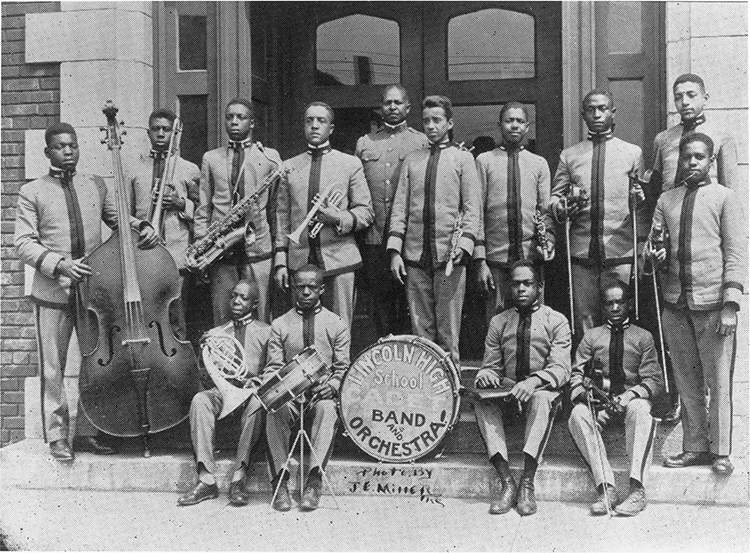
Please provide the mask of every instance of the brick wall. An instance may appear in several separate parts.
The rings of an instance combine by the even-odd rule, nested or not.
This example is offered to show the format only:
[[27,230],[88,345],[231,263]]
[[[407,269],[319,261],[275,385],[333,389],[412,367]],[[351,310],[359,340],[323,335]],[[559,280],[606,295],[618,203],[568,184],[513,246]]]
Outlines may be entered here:
[[60,108],[60,79],[59,64],[25,64],[25,13],[59,12],[59,2],[23,3],[2,2],[2,185],[0,230],[2,263],[0,280],[0,446],[23,439],[24,435],[24,377],[37,375],[37,357],[31,304],[23,296],[24,268],[17,258],[13,243],[13,234],[18,190],[25,181],[24,168],[24,151],[25,129],[44,129],[51,123],[59,120]]

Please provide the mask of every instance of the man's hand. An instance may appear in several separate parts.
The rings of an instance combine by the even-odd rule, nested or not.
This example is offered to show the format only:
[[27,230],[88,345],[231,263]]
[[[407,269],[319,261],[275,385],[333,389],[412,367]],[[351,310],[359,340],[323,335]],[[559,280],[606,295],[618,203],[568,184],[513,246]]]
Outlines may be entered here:
[[538,378],[530,377],[522,381],[515,384],[515,385],[511,391],[511,395],[512,395],[522,402],[528,401],[532,396],[537,387],[540,382]]
[[614,402],[620,406],[620,410],[624,412],[627,406],[630,402],[632,400],[636,397],[634,393],[630,391],[626,391],[614,398]]
[[666,259],[666,249],[662,247],[658,250],[654,249],[653,244],[649,241],[647,241],[645,246],[646,250],[646,255],[651,259],[654,266],[658,268]]
[[567,202],[558,197],[554,204],[552,204],[552,211],[556,220],[562,222],[568,217],[572,220],[575,218],[580,210],[580,206],[579,202]]
[[322,206],[316,214],[313,220],[325,224],[336,226],[340,225],[341,221],[341,212],[339,208],[331,206]]
[[502,380],[499,376],[494,370],[490,369],[481,369],[477,374],[475,381],[475,386],[478,388],[498,388],[501,386]]
[[555,256],[555,251],[554,247],[548,247],[546,255],[543,248],[539,245],[537,245],[536,248],[538,255],[546,262],[553,260]]
[[481,294],[486,296],[495,291],[496,287],[494,280],[492,277],[490,269],[485,259],[481,259],[477,263],[476,280]]
[[80,260],[76,260],[62,259],[57,266],[57,272],[61,275],[69,278],[74,281],[78,281],[86,276],[90,276],[92,274],[90,266],[87,265]]
[[453,259],[454,265],[459,265],[465,254],[467,256],[469,255],[465,250],[461,248],[457,248],[456,252],[453,255]]
[[141,249],[150,249],[154,247],[158,242],[159,238],[154,228],[149,225],[144,225],[140,232],[139,238],[137,246]]
[[178,194],[176,190],[173,186],[169,185],[165,190],[163,198],[163,203],[164,209],[181,212],[185,210],[186,200]]
[[335,399],[335,390],[333,386],[327,382],[323,382],[325,383],[320,383],[313,387],[312,392],[312,396],[313,400],[318,399],[322,400]]
[[274,278],[277,285],[280,289],[285,290],[289,289],[289,275],[288,270],[286,266],[278,266],[275,273]]
[[598,424],[600,428],[602,428],[607,425],[610,421],[610,415],[608,411],[606,410],[602,410],[597,413],[597,424]]
[[724,336],[730,336],[735,332],[737,325],[737,306],[733,303],[727,303],[722,308],[719,321],[717,321],[716,332]]
[[403,285],[406,277],[406,270],[404,262],[400,254],[393,251],[391,258],[391,273],[398,282]]
[[636,206],[640,203],[645,201],[645,194],[642,187],[640,183],[636,181],[631,186],[630,192],[632,205]]

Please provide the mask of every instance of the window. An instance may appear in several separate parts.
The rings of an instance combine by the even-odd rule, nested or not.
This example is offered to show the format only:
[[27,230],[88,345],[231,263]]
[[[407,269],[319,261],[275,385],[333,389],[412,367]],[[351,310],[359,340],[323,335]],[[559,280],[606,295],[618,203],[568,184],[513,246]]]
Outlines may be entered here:
[[397,22],[381,18],[356,14],[324,23],[318,26],[316,44],[316,84],[320,86],[333,85],[380,85],[400,83],[400,30]]
[[448,25],[448,79],[452,81],[464,81],[531,78],[535,77],[535,24],[533,16],[518,12],[493,8],[481,10],[452,18]]
[[178,3],[177,25],[178,29],[178,70],[207,70],[207,26],[206,7],[198,2]]

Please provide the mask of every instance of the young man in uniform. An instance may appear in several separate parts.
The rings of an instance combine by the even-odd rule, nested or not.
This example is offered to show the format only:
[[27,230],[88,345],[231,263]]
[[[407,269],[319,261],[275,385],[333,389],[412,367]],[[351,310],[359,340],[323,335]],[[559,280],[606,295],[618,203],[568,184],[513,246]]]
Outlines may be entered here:
[[[637,216],[638,228],[646,230],[648,222],[643,199],[643,192],[637,184],[631,185],[631,177],[643,175],[643,160],[641,148],[616,138],[613,133],[615,107],[610,92],[594,89],[585,96],[582,103],[582,115],[590,132],[587,139],[562,151],[553,184],[550,203],[551,212],[559,222],[571,217],[570,242],[575,320],[573,321],[576,339],[580,340],[585,331],[600,324],[599,293],[602,280],[611,279],[630,282],[631,272],[638,269],[632,267],[633,253],[633,233],[630,200],[638,202]],[[579,189],[590,199],[586,204],[568,201],[567,213],[564,197],[570,198],[573,188]]]
[[[190,242],[190,236],[198,195],[200,172],[196,165],[180,157],[176,157],[174,177],[164,192],[163,203],[162,229],[156,229],[164,239],[165,246],[171,254],[180,273],[180,288],[184,297],[185,292],[184,277],[187,273],[185,252]],[[138,219],[147,220],[152,204],[156,199],[154,195],[163,176],[173,127],[176,115],[167,109],[159,109],[150,114],[147,133],[151,143],[151,149],[148,155],[141,154],[136,165],[130,172],[128,180],[131,186],[132,212]],[[186,339],[185,306],[182,298],[172,306],[170,316],[180,338]]]
[[307,264],[298,268],[292,276],[292,290],[295,307],[273,322],[268,349],[268,363],[265,375],[271,375],[282,368],[308,346],[314,346],[324,361],[332,370],[332,375],[328,380],[317,383],[306,396],[308,403],[293,402],[267,415],[266,433],[268,442],[270,470],[273,476],[272,487],[280,486],[272,507],[278,511],[288,511],[291,507],[287,484],[289,473],[283,470],[289,451],[291,426],[295,419],[295,411],[299,408],[308,408],[312,419],[311,438],[314,455],[308,456],[310,468],[299,506],[302,511],[317,510],[322,490],[322,473],[328,461],[333,445],[338,419],[335,402],[344,372],[349,368],[350,342],[350,329],[342,318],[322,306],[320,299],[326,289],[323,270],[316,266]]
[[526,419],[523,474],[517,487],[510,471],[501,404],[499,398],[476,400],[474,406],[477,423],[487,448],[490,461],[498,472],[499,480],[494,489],[490,510],[490,514],[503,514],[515,507],[522,516],[531,515],[537,511],[534,489],[535,473],[547,443],[559,401],[560,391],[570,377],[570,359],[571,337],[569,324],[565,316],[540,303],[540,281],[535,265],[531,260],[522,260],[514,263],[510,270],[510,300],[512,307],[495,316],[491,321],[485,343],[484,361],[475,381],[476,388],[489,388],[512,387],[509,398],[523,403]]
[[367,231],[364,238],[365,243],[363,272],[374,301],[374,321],[377,334],[381,337],[391,334],[404,334],[409,332],[409,326],[405,290],[389,273],[390,257],[385,248],[387,238],[386,234],[391,214],[391,209],[403,160],[410,152],[426,148],[429,141],[424,134],[407,126],[406,119],[411,107],[407,90],[400,85],[389,85],[383,91],[381,106],[383,125],[376,131],[360,138],[357,142],[356,155],[361,159],[372,199],[374,212],[374,223]]
[[[598,500],[590,506],[592,515],[607,515],[606,499],[610,501],[609,508],[624,516],[635,516],[646,507],[646,497],[643,485],[651,463],[653,441],[657,425],[651,414],[652,400],[662,389],[663,381],[652,335],[647,331],[631,323],[629,319],[629,307],[630,295],[628,286],[620,281],[606,283],[601,294],[602,305],[606,323],[587,331],[577,348],[571,381],[571,399],[574,404],[568,423],[569,429],[578,448],[592,472],[599,495]],[[594,423],[601,427],[615,422],[624,424],[627,454],[630,459],[630,493],[624,501],[618,505],[614,476],[599,432],[594,427]],[[587,367],[601,370],[601,389],[611,394],[618,409],[615,416],[598,404],[596,421],[592,420],[587,401],[586,378],[597,381],[598,375],[588,373]],[[607,485],[607,494],[602,488]]]
[[[211,224],[224,218],[237,204],[260,188],[266,177],[278,169],[281,162],[278,152],[251,140],[254,121],[252,103],[244,98],[235,98],[228,103],[225,113],[225,127],[230,140],[228,146],[215,149],[204,154],[201,173],[199,205],[195,214],[195,240],[203,238]],[[228,308],[231,291],[241,277],[258,283],[259,297],[258,318],[269,323],[271,318],[270,301],[270,278],[272,258],[272,232],[275,185],[261,194],[246,219],[246,224],[254,232],[255,238],[253,244],[242,240],[231,250],[209,268],[215,325],[226,321],[229,316]],[[198,266],[191,269],[204,270],[205,266]]]
[[[41,381],[43,431],[45,442],[49,442],[51,455],[59,461],[70,462],[75,458],[69,440],[70,436],[68,404],[77,405],[77,395],[66,400],[63,384],[63,373],[68,355],[75,355],[69,348],[75,317],[73,297],[75,284],[91,275],[91,268],[82,260],[102,243],[101,221],[114,229],[118,224],[115,200],[101,177],[76,173],[79,151],[75,129],[67,123],[55,123],[45,131],[46,147],[44,151],[51,164],[49,173],[22,186],[19,194],[15,230],[15,244],[21,261],[35,268],[30,298],[34,304],[35,321]],[[130,226],[141,233],[137,246],[145,250],[157,244],[157,235],[147,222],[131,218]],[[92,436],[82,436],[82,445],[77,450],[105,454],[115,453],[114,449]],[[79,367],[72,367],[76,373],[64,375],[69,377],[78,375]]]
[[[267,358],[267,347],[271,326],[255,317],[259,301],[258,285],[254,281],[240,280],[233,289],[230,304],[231,321],[208,332],[212,334],[234,336],[244,347],[244,359],[249,369],[245,382],[235,382],[240,387],[259,387]],[[216,387],[195,394],[190,407],[190,425],[198,478],[195,487],[178,499],[178,505],[187,506],[218,497],[219,492],[215,477],[217,466],[214,456],[214,442],[216,421],[224,406],[224,398]],[[251,451],[257,444],[262,433],[264,420],[263,411],[251,412],[255,404],[251,401],[246,404],[242,417],[240,436],[229,488],[229,499],[231,504],[241,506],[249,503],[249,495],[245,486]]]
[[[656,251],[650,241],[647,252],[658,264],[666,264],[666,274],[663,279],[664,308],[662,317],[666,341],[672,356],[676,383],[682,406],[683,452],[665,459],[664,466],[671,467],[711,464],[716,475],[730,475],[733,469],[730,459],[732,434],[732,383],[736,350],[737,317],[746,276],[747,258],[746,228],[742,204],[733,190],[710,180],[710,166],[715,161],[713,140],[703,133],[690,133],[681,139],[679,171],[683,178],[679,186],[664,192],[658,200],[654,214],[652,229],[664,229],[668,234],[668,244]],[[706,385],[711,396],[706,417]]]
[[[391,273],[401,283],[407,279],[407,294],[413,330],[418,335],[433,341],[450,354],[456,367],[460,365],[458,346],[466,275],[466,265],[471,257],[479,230],[480,185],[473,156],[467,151],[458,148],[450,143],[449,133],[453,126],[451,100],[444,96],[428,96],[423,102],[423,119],[424,129],[430,142],[429,149],[416,150],[405,157],[392,209],[387,248],[391,256]],[[452,273],[446,277],[446,265],[450,257],[454,265]],[[461,236],[454,232],[459,221]]]
[[[502,140],[500,146],[477,157],[477,167],[482,190],[479,235],[473,256],[477,267],[477,279],[480,290],[488,297],[487,306],[488,320],[503,309],[509,293],[509,268],[516,260],[529,259],[536,261],[541,275],[543,263],[552,259],[554,255],[554,224],[548,213],[550,190],[550,169],[545,159],[526,150],[523,145],[529,128],[528,112],[525,106],[518,102],[508,102],[501,108],[499,119]],[[536,219],[538,213],[547,230],[543,239],[547,248],[545,253],[537,233]]]
[[[304,130],[308,145],[307,151],[285,162],[285,172],[279,187],[277,210],[277,234],[275,240],[275,278],[278,285],[285,290],[289,288],[289,274],[310,263],[324,269],[325,284],[329,294],[326,304],[333,312],[342,317],[350,329],[353,316],[355,272],[363,263],[355,241],[354,233],[365,229],[371,225],[374,217],[370,193],[365,178],[361,161],[357,158],[331,148],[329,138],[334,129],[332,107],[322,102],[313,102],[305,109]],[[325,200],[308,227],[303,229],[298,242],[292,241],[289,237],[305,219],[313,205],[318,194],[326,194]],[[318,222],[320,227],[316,234],[312,230]]]

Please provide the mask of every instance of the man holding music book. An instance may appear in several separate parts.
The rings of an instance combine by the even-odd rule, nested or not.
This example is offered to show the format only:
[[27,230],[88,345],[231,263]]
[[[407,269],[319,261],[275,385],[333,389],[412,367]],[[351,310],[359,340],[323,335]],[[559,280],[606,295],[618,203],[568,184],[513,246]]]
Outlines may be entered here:
[[[259,300],[258,284],[253,281],[241,280],[234,286],[229,306],[231,321],[208,331],[207,336],[224,335],[235,338],[244,348],[242,357],[248,372],[241,382],[235,382],[242,387],[259,386],[266,362],[267,348],[271,327],[256,317]],[[178,499],[178,506],[194,505],[208,499],[218,498],[219,492],[215,477],[218,468],[214,456],[214,444],[216,420],[222,412],[226,399],[216,387],[195,394],[190,407],[190,423],[198,480],[192,489]],[[249,495],[245,487],[245,482],[251,451],[258,442],[262,432],[264,420],[262,411],[258,411],[258,402],[246,402],[241,424],[242,429],[239,440],[229,488],[229,499],[231,504],[240,506],[248,503]]]

